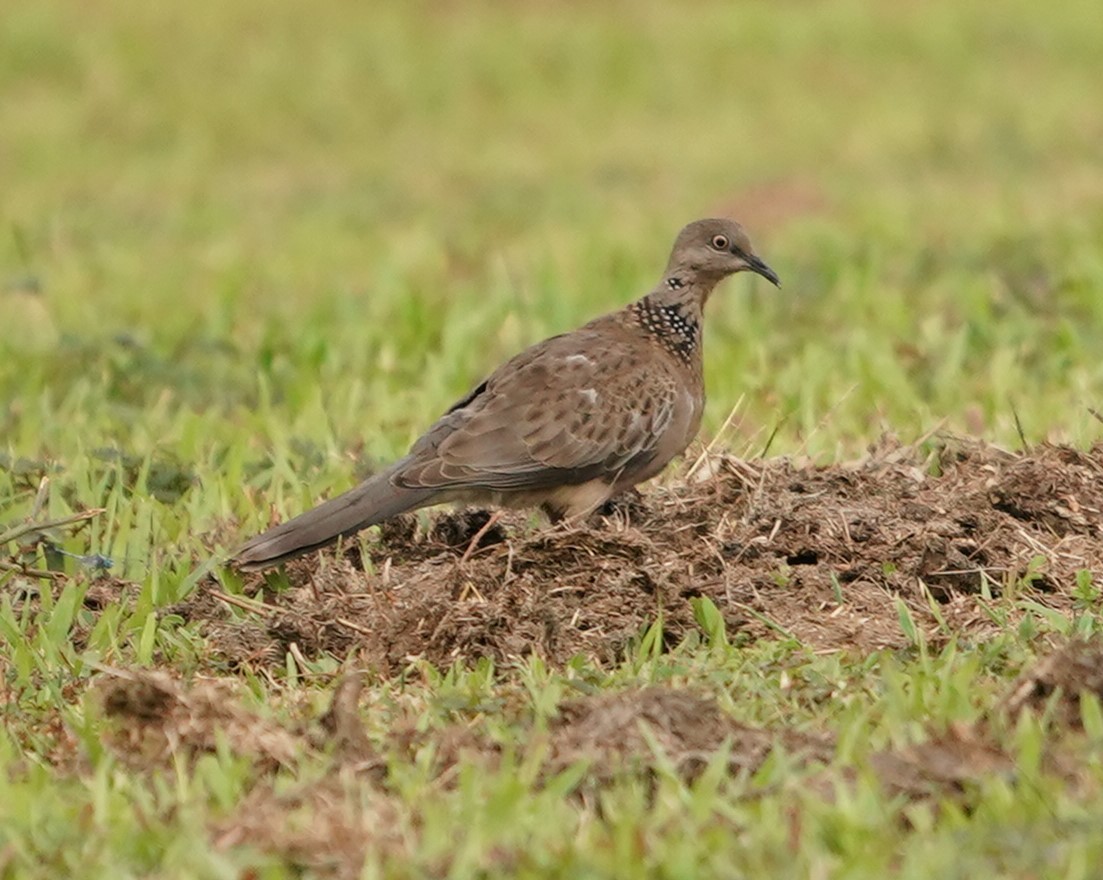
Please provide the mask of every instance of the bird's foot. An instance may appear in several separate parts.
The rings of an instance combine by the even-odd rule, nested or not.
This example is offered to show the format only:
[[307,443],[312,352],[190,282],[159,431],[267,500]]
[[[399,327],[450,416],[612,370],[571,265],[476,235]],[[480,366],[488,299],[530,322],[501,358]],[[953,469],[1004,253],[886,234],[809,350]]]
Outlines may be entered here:
[[461,566],[465,564],[478,548],[481,540],[496,524],[502,515],[502,511],[498,510],[493,512],[486,522],[481,526],[471,539],[466,549],[459,562]]
[[627,522],[631,522],[640,518],[644,511],[643,494],[637,489],[631,488],[609,499],[597,508],[591,516],[591,520],[617,518]]

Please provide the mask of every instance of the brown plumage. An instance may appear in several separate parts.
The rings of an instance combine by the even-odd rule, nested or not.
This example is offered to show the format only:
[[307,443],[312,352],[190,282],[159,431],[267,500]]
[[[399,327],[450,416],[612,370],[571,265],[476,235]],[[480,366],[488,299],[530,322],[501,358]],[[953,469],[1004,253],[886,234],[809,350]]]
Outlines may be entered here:
[[443,415],[412,447],[406,456],[349,491],[255,537],[236,552],[232,562],[244,571],[264,568],[321,547],[404,512],[439,503],[460,502],[510,507],[540,506],[554,520],[586,514],[610,498],[655,475],[686,448],[699,429],[704,403],[701,343],[702,310],[717,283],[732,273],[751,270],[778,285],[777,275],[755,255],[743,227],[727,219],[705,219],[687,225],[677,238],[661,281],[648,295],[626,307],[598,318],[576,330],[538,343],[506,362]]

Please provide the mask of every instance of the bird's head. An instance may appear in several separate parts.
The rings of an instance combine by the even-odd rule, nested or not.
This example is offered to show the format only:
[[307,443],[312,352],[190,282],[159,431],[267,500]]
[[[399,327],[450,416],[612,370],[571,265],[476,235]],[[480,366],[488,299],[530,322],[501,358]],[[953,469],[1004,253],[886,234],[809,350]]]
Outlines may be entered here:
[[668,265],[667,274],[688,273],[695,280],[711,285],[734,273],[748,271],[758,274],[780,288],[779,277],[754,251],[747,233],[741,225],[732,220],[715,218],[695,221],[684,227],[675,241]]

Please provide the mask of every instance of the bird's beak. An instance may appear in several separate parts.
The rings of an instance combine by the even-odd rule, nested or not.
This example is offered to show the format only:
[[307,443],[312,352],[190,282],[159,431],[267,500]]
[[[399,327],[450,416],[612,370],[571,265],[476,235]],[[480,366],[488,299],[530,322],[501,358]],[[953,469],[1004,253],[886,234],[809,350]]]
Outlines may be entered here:
[[771,268],[762,260],[753,254],[746,257],[748,269],[764,278],[780,289],[780,281],[778,276],[775,271]]

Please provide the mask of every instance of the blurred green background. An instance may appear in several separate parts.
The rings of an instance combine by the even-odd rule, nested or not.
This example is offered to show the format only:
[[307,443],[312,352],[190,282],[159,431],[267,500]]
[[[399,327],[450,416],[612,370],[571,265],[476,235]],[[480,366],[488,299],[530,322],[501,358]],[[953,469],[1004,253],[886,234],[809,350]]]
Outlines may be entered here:
[[[351,470],[397,454],[464,389],[518,349],[643,294],[657,279],[675,232],[689,219],[722,212],[740,219],[785,283],[782,291],[739,277],[709,303],[707,437],[738,407],[724,443],[756,455],[777,428],[770,453],[808,452],[824,460],[858,453],[887,429],[908,441],[939,425],[1011,445],[1045,438],[1087,443],[1103,433],[1088,408],[1103,405],[1103,108],[1099,83],[1103,22],[1097,1],[1011,2],[490,3],[52,2],[8,3],[0,22],[0,325],[0,452],[81,471],[97,448],[174,459],[223,497],[192,512],[207,524],[224,515],[255,516],[239,492],[243,481],[282,505],[285,489],[306,499],[349,483]],[[77,492],[97,504],[94,480]]]

